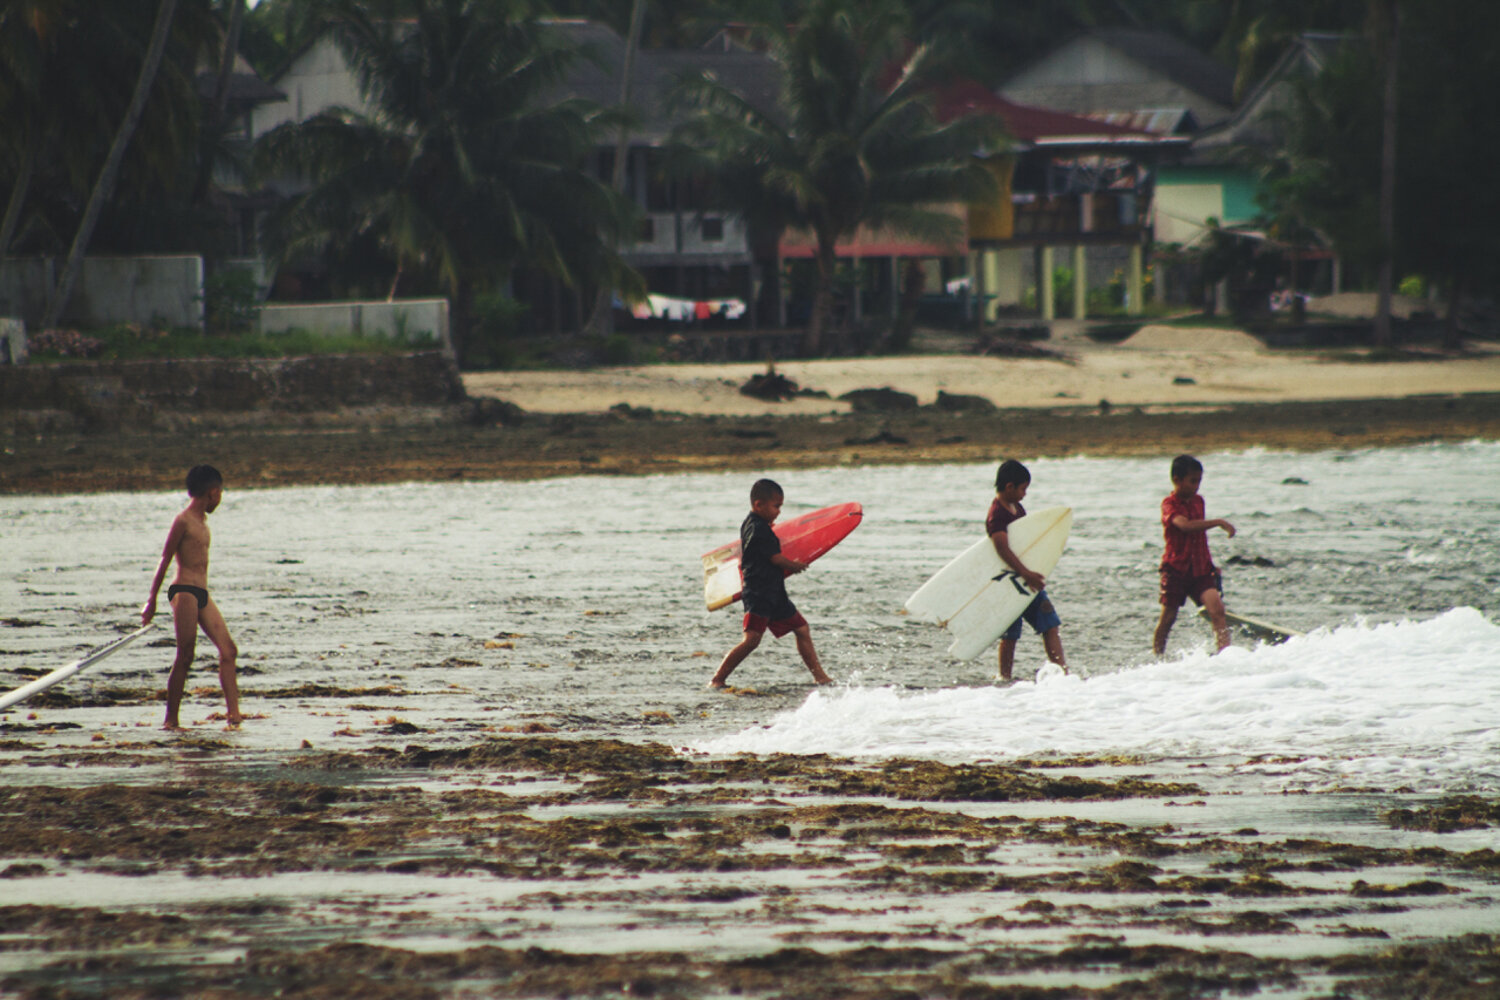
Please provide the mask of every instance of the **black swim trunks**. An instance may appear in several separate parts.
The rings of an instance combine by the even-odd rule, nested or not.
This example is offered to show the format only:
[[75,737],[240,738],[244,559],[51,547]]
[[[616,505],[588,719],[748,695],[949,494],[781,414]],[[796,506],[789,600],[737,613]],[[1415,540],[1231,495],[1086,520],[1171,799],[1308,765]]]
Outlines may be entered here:
[[168,593],[168,600],[170,604],[177,594],[181,592],[188,593],[196,599],[199,612],[205,608],[209,598],[206,589],[189,585],[174,584],[169,586]]

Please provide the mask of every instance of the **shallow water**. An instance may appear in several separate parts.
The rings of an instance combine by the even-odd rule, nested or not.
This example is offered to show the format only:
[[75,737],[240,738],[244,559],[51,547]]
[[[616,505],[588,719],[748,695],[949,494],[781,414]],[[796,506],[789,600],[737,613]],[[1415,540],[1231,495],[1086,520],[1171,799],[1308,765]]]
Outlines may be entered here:
[[[1407,784],[1425,789],[1495,789],[1499,775],[1491,710],[1500,696],[1500,444],[1477,443],[1343,453],[1206,455],[1207,513],[1234,521],[1238,536],[1210,535],[1231,608],[1312,633],[1288,644],[1208,657],[1208,628],[1184,611],[1163,663],[1149,657],[1160,539],[1156,508],[1169,486],[1163,461],[1081,458],[1032,461],[1031,509],[1066,503],[1076,510],[1068,551],[1049,580],[1074,676],[994,689],[992,653],[963,664],[947,657],[945,633],[901,614],[904,597],[977,535],[992,490],[990,466],[825,469],[782,475],[788,515],[853,498],[866,506],[862,527],[789,587],[838,686],[811,694],[791,641],[766,642],[733,677],[739,697],[701,690],[718,659],[739,637],[736,611],[704,612],[697,556],[734,536],[751,476],[722,474],[508,483],[238,490],[232,474],[214,527],[213,592],[240,646],[247,711],[266,714],[232,739],[250,753],[326,744],[336,731],[348,747],[391,741],[379,728],[395,715],[424,729],[423,742],[472,737],[476,728],[540,722],[568,732],[667,741],[704,750],[937,756],[948,761],[1048,753],[1147,754],[1182,763],[1227,756],[1307,759],[1235,772],[1281,785]],[[179,497],[163,494],[7,498],[3,616],[41,625],[0,628],[0,683],[7,688],[76,657],[133,619]],[[164,604],[158,631],[63,688],[73,692],[164,683],[169,619]],[[39,718],[98,727],[155,725],[159,706],[37,710]],[[1040,643],[1027,635],[1018,652],[1018,676],[1031,679],[1042,665]],[[345,698],[258,697],[309,683],[340,689]],[[216,687],[209,643],[189,687]],[[183,715],[199,722],[222,703],[205,691]]]
[[[1377,820],[1383,809],[1461,792],[1500,793],[1500,443],[1314,454],[1256,453],[1205,455],[1208,515],[1229,517],[1241,533],[1210,536],[1232,608],[1309,633],[1277,647],[1248,643],[1211,657],[1207,625],[1184,612],[1163,661],[1150,656],[1166,462],[1129,459],[1035,460],[1028,507],[1073,506],[1070,546],[1049,582],[1074,674],[1044,671],[1040,642],[1028,635],[1018,651],[1018,684],[995,688],[993,652],[966,664],[946,657],[947,634],[901,614],[904,598],[981,531],[994,467],[837,468],[779,474],[790,515],[850,499],[865,504],[863,526],[789,586],[837,685],[814,691],[790,641],[766,642],[733,676],[734,694],[702,687],[739,632],[735,612],[703,610],[698,555],[734,537],[752,474],[262,490],[230,488],[214,516],[213,592],[241,648],[244,728],[225,733],[211,647],[202,640],[183,715],[194,736],[176,743],[157,734],[169,650],[167,624],[60,689],[95,707],[20,707],[0,716],[0,763],[7,786],[71,786],[328,780],[286,768],[309,745],[317,750],[460,746],[532,725],[574,736],[662,742],[695,753],[823,753],[867,759],[926,758],[956,763],[1079,756],[1112,762],[1089,772],[1196,783],[1202,796],[1098,802],[920,803],[923,809],[1047,824],[1127,824],[1170,842],[1223,837],[1281,852],[1296,838],[1320,838],[1378,849],[1432,846],[1467,853],[1493,845],[1492,829],[1437,835],[1394,830]],[[1243,907],[1288,916],[1298,931],[1191,936],[1164,905],[1131,892],[931,892],[919,882],[874,888],[829,870],[682,874],[606,872],[581,883],[327,869],[226,880],[165,868],[146,877],[41,857],[53,905],[153,910],[272,899],[290,909],[249,919],[256,942],[309,945],[355,938],[421,951],[458,948],[478,929],[507,945],[599,952],[676,948],[732,956],[797,944],[834,948],[852,942],[1057,950],[1085,935],[1293,957],[1375,947],[1349,939],[1350,927],[1409,940],[1500,928],[1492,873],[1443,870],[1454,895],[1350,901],[1350,874],[1281,873],[1285,884],[1338,894],[1321,910],[1297,896],[1202,902],[1201,919],[1228,920]],[[7,497],[0,552],[0,689],[8,690],[131,627],[179,496]],[[980,867],[1012,877],[1109,867],[1120,853],[1018,840],[997,845]],[[349,774],[347,781],[446,790],[509,786],[498,775],[417,772]],[[857,870],[879,869],[895,847],[849,847],[830,833],[797,844]],[[530,818],[652,814],[653,805],[528,806]],[[1167,865],[1172,877],[1206,873],[1239,851],[1195,846]],[[1005,981],[1099,986],[1131,973],[1070,971]],[[236,937],[182,950],[183,962],[228,962],[242,954]],[[42,880],[0,880],[0,906],[35,901]],[[1433,873],[1386,864],[1366,877],[1396,885]],[[41,968],[48,954],[13,949],[0,972]],[[1043,898],[1068,920],[1044,923],[1022,906]],[[1301,986],[1271,995],[1318,995],[1329,985],[1305,973]],[[533,797],[563,785],[546,776],[523,787]],[[743,803],[690,810],[720,817],[753,807]],[[730,886],[729,902],[694,901]]]

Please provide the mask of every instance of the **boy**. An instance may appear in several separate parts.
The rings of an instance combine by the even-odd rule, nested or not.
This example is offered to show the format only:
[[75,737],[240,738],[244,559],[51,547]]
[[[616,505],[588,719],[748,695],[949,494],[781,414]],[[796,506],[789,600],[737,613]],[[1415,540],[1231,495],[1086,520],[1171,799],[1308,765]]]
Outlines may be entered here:
[[1008,544],[1007,526],[1027,513],[1021,502],[1028,490],[1031,479],[1029,471],[1020,461],[1009,459],[1000,464],[996,478],[996,497],[989,509],[986,519],[986,531],[1003,562],[1019,575],[1025,584],[1036,592],[1036,597],[1002,636],[999,647],[999,678],[1002,684],[1011,683],[1015,649],[1021,634],[1023,620],[1041,635],[1047,658],[1067,671],[1060,635],[1060,620],[1045,590],[1044,576],[1027,568]]
[[165,730],[180,730],[179,707],[194,654],[198,627],[215,643],[220,657],[219,676],[226,703],[226,718],[230,728],[237,728],[242,720],[238,703],[236,672],[237,649],[218,608],[206,591],[210,541],[207,514],[215,510],[223,498],[223,476],[210,465],[197,465],[188,472],[185,483],[191,501],[173,520],[141,617],[143,626],[154,618],[159,591],[170,562],[177,560],[177,575],[167,594],[173,613],[177,652],[169,675]]
[[723,689],[734,669],[757,648],[768,627],[776,639],[790,632],[794,635],[797,649],[817,685],[828,684],[833,681],[823,670],[811,639],[809,625],[789,599],[785,587],[785,575],[803,572],[808,565],[782,555],[780,542],[772,528],[780,513],[784,500],[783,490],[773,480],[761,479],[754,483],[750,493],[751,509],[740,529],[742,548],[740,562],[744,613],[742,641],[728,652],[708,685],[712,689]]
[[1209,553],[1207,532],[1214,527],[1222,528],[1232,539],[1237,530],[1225,519],[1205,519],[1205,501],[1198,493],[1203,475],[1203,465],[1191,455],[1183,454],[1173,460],[1170,471],[1173,490],[1161,503],[1161,514],[1166,548],[1160,568],[1160,602],[1163,610],[1153,638],[1153,649],[1156,656],[1164,655],[1169,634],[1179,611],[1189,597],[1208,611],[1220,651],[1229,646],[1231,641],[1222,598],[1222,578]]

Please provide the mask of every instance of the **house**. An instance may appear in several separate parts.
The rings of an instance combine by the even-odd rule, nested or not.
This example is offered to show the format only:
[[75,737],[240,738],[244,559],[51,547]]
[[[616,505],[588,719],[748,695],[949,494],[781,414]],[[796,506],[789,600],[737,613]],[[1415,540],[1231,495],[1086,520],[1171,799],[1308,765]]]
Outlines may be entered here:
[[1253,148],[1270,149],[1280,141],[1280,117],[1290,110],[1297,82],[1320,74],[1344,41],[1342,34],[1306,33],[1294,40],[1276,63],[1229,117],[1201,131],[1193,138],[1191,154],[1180,163],[1163,169],[1159,178],[1156,227],[1159,242],[1191,245],[1202,236],[1209,218],[1228,228],[1252,224],[1261,213],[1257,200],[1258,180],[1254,168],[1245,162],[1244,150]]
[[[694,186],[669,181],[662,167],[662,149],[674,123],[666,100],[681,73],[706,70],[758,103],[774,101],[777,81],[769,59],[762,54],[735,50],[641,50],[633,61],[631,104],[636,118],[630,132],[625,184],[642,213],[636,241],[620,248],[625,261],[642,274],[650,291],[679,300],[735,300],[752,311],[758,279],[748,231],[740,219],[708,208]],[[254,109],[252,132],[257,138],[281,124],[305,120],[337,105],[364,113],[372,110],[361,95],[357,78],[333,37],[324,34],[298,53],[274,82],[287,95],[284,102]],[[549,24],[583,51],[556,98],[583,98],[605,107],[619,104],[625,41],[608,26],[584,20],[555,20]],[[548,275],[523,270],[515,276],[515,294],[531,303],[533,319],[541,329],[560,329],[582,323],[589,307]],[[597,177],[610,178],[614,156],[613,142],[596,150],[594,168]]]
[[1052,281],[1055,249],[1067,247],[1074,276],[1072,311],[1076,319],[1086,315],[1088,286],[1120,264],[1125,276],[1127,311],[1139,313],[1143,299],[1143,251],[1152,240],[1149,222],[1155,175],[1160,163],[1180,157],[1188,146],[1188,138],[1019,103],[974,84],[956,84],[939,96],[938,113],[946,118],[961,113],[991,113],[1004,121],[1012,146],[990,160],[1002,180],[1002,192],[997,204],[969,206],[969,245],[984,292],[990,296],[988,319],[1001,307],[1020,305],[1026,285],[1035,284],[1038,307],[1043,319],[1053,319]]

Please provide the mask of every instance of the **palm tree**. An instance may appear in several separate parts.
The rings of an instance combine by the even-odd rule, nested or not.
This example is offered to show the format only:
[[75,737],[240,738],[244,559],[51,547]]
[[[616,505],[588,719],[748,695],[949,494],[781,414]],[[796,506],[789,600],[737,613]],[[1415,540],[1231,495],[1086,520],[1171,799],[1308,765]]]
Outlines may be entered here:
[[113,194],[121,165],[141,118],[170,36],[177,0],[160,0],[150,41],[140,68],[131,102],[117,130],[82,217],[57,284],[49,301],[43,322],[44,328],[56,326],[72,294],[86,249],[105,204]]
[[959,236],[957,221],[932,206],[991,194],[995,180],[974,155],[1000,143],[1000,127],[994,119],[968,117],[941,124],[931,110],[930,87],[943,64],[937,46],[910,47],[906,6],[894,0],[811,0],[794,23],[782,22],[775,4],[753,21],[754,34],[781,71],[780,99],[775,108],[760,108],[705,74],[684,82],[681,94],[695,113],[675,134],[687,168],[709,178],[720,199],[754,226],[776,237],[788,226],[810,231],[816,240],[816,287],[804,348],[810,353],[820,353],[831,315],[837,244],[863,226],[885,226],[920,238],[953,239]]
[[452,327],[460,353],[476,292],[505,286],[521,262],[550,271],[566,282],[598,281],[633,287],[614,247],[614,226],[623,217],[620,198],[586,173],[586,158],[593,151],[596,109],[574,99],[548,103],[574,57],[559,33],[536,20],[528,0],[388,0],[377,17],[359,0],[322,0],[320,10],[358,76],[369,114],[341,107],[274,130],[258,141],[255,156],[260,173],[303,176],[312,184],[270,219],[269,242],[282,259],[310,250],[346,256],[356,242],[377,244],[393,262],[392,295],[407,268],[435,275],[452,297]]

